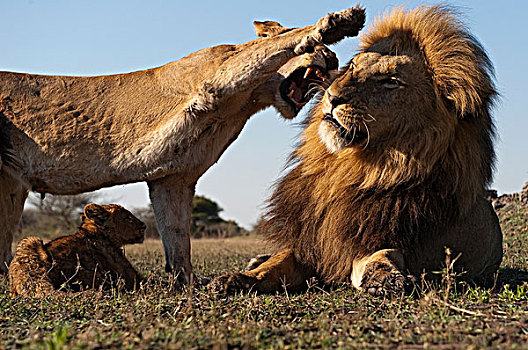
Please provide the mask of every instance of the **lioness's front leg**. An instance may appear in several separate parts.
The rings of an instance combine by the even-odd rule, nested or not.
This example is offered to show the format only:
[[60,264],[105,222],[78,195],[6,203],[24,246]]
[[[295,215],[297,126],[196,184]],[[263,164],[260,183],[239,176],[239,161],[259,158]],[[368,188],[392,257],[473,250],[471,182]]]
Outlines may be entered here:
[[281,290],[286,289],[294,291],[301,290],[306,287],[306,282],[313,274],[311,271],[300,264],[295,257],[291,249],[285,249],[275,254],[252,270],[223,275],[216,278],[211,282],[212,289],[223,291],[230,293],[240,290],[252,290],[263,293],[270,293]]
[[356,288],[377,296],[386,295],[396,295],[412,291],[413,281],[409,276],[404,274],[404,270],[405,266],[403,254],[399,251],[395,249],[384,249],[378,251],[373,254],[354,261],[353,270],[351,281]]
[[183,181],[183,177],[174,175],[161,179],[148,182],[149,193],[157,224],[158,230],[161,236],[165,253],[166,265],[166,271],[176,273],[180,282],[189,282],[192,274],[192,268],[190,258],[190,221],[192,209],[192,202],[195,190],[195,183],[190,184]]
[[317,24],[300,28],[293,29],[272,37],[257,40],[235,46],[232,53],[221,65],[212,79],[204,84],[205,96],[214,93],[223,98],[227,95],[233,95],[264,83],[270,76],[276,72],[293,57],[306,52],[321,44],[333,44],[347,37],[356,36],[365,23],[365,11],[359,7],[355,7],[338,12],[329,14],[319,20]]

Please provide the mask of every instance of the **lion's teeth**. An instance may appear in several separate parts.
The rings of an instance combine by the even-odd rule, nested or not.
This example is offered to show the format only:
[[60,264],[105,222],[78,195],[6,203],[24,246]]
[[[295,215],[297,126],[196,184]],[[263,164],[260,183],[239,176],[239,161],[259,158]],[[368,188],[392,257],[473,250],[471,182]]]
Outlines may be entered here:
[[306,70],[303,78],[305,79],[310,75],[313,70],[314,72],[314,68],[310,67],[309,66]]

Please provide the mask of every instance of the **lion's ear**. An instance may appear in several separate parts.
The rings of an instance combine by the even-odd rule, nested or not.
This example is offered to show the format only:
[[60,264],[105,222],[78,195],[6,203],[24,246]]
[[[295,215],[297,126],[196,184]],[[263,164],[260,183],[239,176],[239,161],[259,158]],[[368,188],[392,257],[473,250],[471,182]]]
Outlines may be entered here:
[[106,221],[108,218],[110,214],[105,208],[99,205],[92,203],[87,205],[86,205],[84,209],[84,216],[88,219],[93,221],[98,225],[103,225]]
[[255,21],[253,22],[257,36],[262,37],[270,37],[275,36],[290,30],[290,28],[288,28],[284,27],[277,22],[273,21]]

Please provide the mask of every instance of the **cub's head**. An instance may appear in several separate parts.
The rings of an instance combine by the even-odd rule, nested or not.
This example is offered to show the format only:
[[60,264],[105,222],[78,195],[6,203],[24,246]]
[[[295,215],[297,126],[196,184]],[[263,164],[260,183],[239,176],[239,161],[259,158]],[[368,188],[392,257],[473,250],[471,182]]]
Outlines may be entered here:
[[126,209],[116,204],[104,205],[92,204],[85,205],[84,212],[81,216],[82,222],[82,227],[90,233],[97,236],[102,236],[108,239],[114,243],[120,246],[127,244],[139,243],[143,242],[146,225]]
[[[307,104],[314,95],[322,89],[321,86],[326,87],[337,74],[338,62],[336,55],[325,46],[320,45],[315,47],[313,52],[297,56],[291,59],[276,72],[268,81],[264,83],[260,93],[269,94],[271,96],[265,96],[283,117],[289,119],[294,118],[299,112],[303,106]],[[282,26],[278,22],[268,21],[260,22],[255,20],[254,24],[257,35],[265,40],[291,30]]]
[[[327,149],[334,154],[343,151],[364,154],[392,151],[391,157],[412,158],[425,162],[434,162],[445,155],[449,147],[462,146],[463,141],[481,147],[480,151],[492,154],[490,137],[493,127],[489,112],[496,94],[493,82],[493,67],[481,45],[457,19],[453,10],[438,6],[405,11],[399,8],[375,22],[374,26],[361,37],[360,52],[341,70],[339,75],[326,91],[321,103],[315,108],[312,122]],[[472,152],[472,148],[463,151]]]

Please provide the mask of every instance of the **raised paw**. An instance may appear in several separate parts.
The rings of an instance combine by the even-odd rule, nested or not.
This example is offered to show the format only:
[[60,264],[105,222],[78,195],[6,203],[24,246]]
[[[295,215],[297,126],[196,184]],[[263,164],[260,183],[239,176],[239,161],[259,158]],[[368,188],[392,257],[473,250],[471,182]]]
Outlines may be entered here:
[[317,29],[321,36],[322,42],[325,44],[332,44],[341,40],[346,37],[352,37],[357,35],[364,25],[366,16],[363,8],[358,6],[338,12],[331,13],[320,19],[316,25]]
[[313,52],[315,46],[322,44],[333,44],[341,40],[346,37],[356,36],[363,27],[365,20],[365,10],[358,6],[334,13],[331,13],[320,19],[316,25],[312,34],[306,37],[295,47],[294,52],[298,55]]
[[209,290],[215,293],[233,294],[238,291],[246,290],[250,290],[257,282],[255,278],[247,276],[241,273],[234,273],[232,274],[227,274],[219,276],[213,279],[209,285]]
[[411,294],[414,286],[414,280],[412,276],[406,276],[396,268],[390,264],[375,262],[367,266],[362,278],[361,289],[370,294],[376,296],[397,296],[403,294]]

